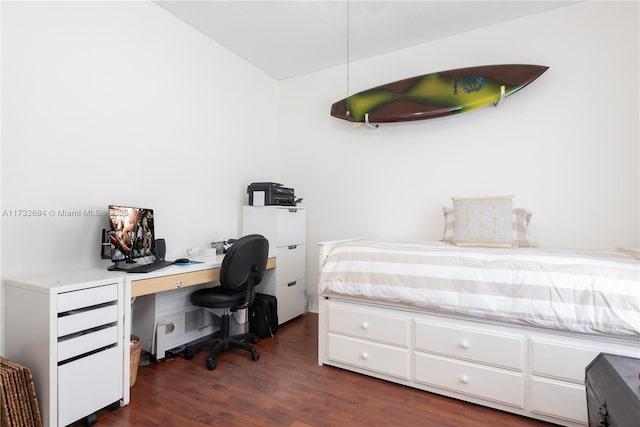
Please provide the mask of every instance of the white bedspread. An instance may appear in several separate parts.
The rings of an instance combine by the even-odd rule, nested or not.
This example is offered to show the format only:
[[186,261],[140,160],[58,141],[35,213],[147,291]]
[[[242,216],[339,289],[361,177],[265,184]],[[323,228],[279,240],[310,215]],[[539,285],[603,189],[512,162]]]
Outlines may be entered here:
[[387,242],[362,240],[335,245],[320,271],[319,294],[341,295],[406,304],[433,312],[460,315],[574,332],[620,336],[640,336],[640,262],[621,253],[543,248],[463,248],[440,242]]

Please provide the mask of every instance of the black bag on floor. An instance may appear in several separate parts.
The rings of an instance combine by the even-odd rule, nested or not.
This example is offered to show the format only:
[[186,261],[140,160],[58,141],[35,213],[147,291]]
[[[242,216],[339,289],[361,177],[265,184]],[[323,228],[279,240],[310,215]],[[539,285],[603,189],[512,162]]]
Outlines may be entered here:
[[260,293],[256,293],[253,303],[249,308],[249,331],[255,334],[259,337],[273,336],[276,332],[278,327],[277,304],[277,300],[275,296]]

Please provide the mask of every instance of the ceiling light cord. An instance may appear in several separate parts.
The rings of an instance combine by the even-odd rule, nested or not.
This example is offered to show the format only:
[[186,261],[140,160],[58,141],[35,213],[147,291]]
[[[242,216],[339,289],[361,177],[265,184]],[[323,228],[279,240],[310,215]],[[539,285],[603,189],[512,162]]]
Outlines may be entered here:
[[347,0],[346,9],[346,15],[347,19],[346,26],[346,117],[350,116],[349,93],[349,81],[350,69],[349,65],[350,55],[350,4],[349,0]]

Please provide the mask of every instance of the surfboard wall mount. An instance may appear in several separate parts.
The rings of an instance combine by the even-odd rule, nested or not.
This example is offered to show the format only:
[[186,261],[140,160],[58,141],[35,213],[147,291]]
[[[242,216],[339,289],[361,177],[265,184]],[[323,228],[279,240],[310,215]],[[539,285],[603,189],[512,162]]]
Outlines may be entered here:
[[380,123],[385,123],[424,120],[456,114],[491,105],[497,106],[503,103],[504,99],[522,89],[535,80],[547,70],[548,66],[522,64],[502,64],[471,67],[438,72],[405,79],[379,86],[354,94],[334,103],[331,108],[331,116],[358,124],[364,123],[371,128],[378,128]]

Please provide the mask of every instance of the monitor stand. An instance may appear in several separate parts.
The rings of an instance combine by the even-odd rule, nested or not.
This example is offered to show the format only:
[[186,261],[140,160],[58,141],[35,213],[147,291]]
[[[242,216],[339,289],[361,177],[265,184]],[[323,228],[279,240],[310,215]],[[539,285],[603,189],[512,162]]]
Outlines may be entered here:
[[107,268],[108,271],[126,271],[129,269],[126,267],[124,267],[120,265],[124,263],[125,265],[130,264],[134,264],[138,263],[134,260],[130,258],[126,258],[125,260],[115,261],[114,264],[108,267]]

